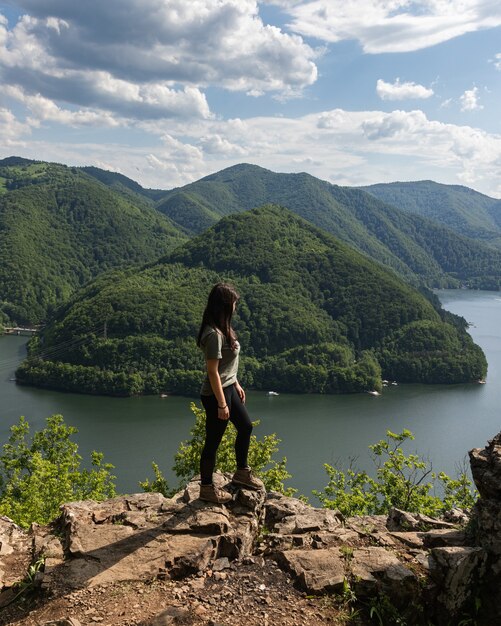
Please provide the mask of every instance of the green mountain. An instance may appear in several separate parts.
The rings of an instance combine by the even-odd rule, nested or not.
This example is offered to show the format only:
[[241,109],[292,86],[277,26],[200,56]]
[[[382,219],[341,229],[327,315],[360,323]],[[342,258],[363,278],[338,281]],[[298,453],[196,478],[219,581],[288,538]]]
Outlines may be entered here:
[[489,244],[501,249],[501,201],[489,197],[464,186],[440,184],[432,181],[417,181],[415,182],[398,182],[386,184],[377,184],[361,188],[383,201],[393,205],[409,213],[429,218],[446,226],[457,233]]
[[117,270],[100,276],[77,293],[30,346],[30,358],[18,369],[17,378],[22,383],[80,392],[119,395],[168,392],[197,393],[203,374],[203,359],[194,341],[210,287],[220,279],[232,281],[242,295],[234,324],[243,348],[241,382],[253,388],[300,392],[354,392],[381,388],[381,376],[412,382],[456,382],[480,379],[486,372],[485,356],[465,331],[465,321],[441,310],[393,273],[282,207],[270,205],[221,219],[216,225],[144,269]]
[[35,323],[45,318],[49,309],[64,302],[78,287],[104,270],[131,264],[143,264],[166,253],[187,238],[172,222],[148,205],[146,199],[136,203],[77,168],[11,157],[0,161],[0,321],[9,319],[18,323]]
[[466,238],[433,221],[397,208],[360,189],[336,186],[307,174],[278,174],[254,165],[241,164],[213,174],[191,184],[169,191],[156,205],[160,211],[193,234],[199,233],[223,216],[243,211],[268,202],[285,206],[295,213],[395,271],[415,284],[422,280],[432,286],[457,286],[464,285],[497,289],[501,281],[501,254],[481,242]]

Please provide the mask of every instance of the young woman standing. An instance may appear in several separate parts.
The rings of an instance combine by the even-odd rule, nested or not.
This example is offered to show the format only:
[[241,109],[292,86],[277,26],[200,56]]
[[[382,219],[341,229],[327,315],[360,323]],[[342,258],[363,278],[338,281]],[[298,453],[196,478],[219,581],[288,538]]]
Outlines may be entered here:
[[252,424],[245,405],[245,393],[237,379],[240,347],[231,324],[232,316],[239,298],[238,292],[228,283],[217,283],[210,292],[197,339],[197,344],[205,354],[207,374],[201,389],[201,399],[206,415],[206,438],[200,461],[201,486],[200,491],[200,499],[217,503],[225,503],[233,499],[231,495],[213,484],[212,477],[215,465],[217,450],[230,419],[237,430],[235,448],[237,469],[232,479],[233,483],[252,489],[263,489],[263,483],[253,476],[247,464],[247,458],[252,428]]

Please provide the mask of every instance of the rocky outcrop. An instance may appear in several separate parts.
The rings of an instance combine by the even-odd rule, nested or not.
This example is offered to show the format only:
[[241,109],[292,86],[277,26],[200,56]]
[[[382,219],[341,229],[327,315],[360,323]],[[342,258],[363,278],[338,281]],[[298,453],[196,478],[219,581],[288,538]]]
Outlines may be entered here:
[[500,619],[501,613],[501,433],[498,433],[484,449],[479,448],[469,451],[470,462],[473,478],[480,495],[473,512],[473,526],[476,536],[476,544],[484,550],[486,557],[485,570],[482,580],[481,589],[477,592],[482,599],[485,609],[492,618]]
[[183,492],[170,499],[154,492],[119,497],[103,502],[86,501],[64,504],[58,520],[48,527],[33,526],[28,533],[23,531],[6,518],[0,518],[0,604],[12,598],[16,582],[23,579],[29,564],[43,557],[46,565],[38,577],[45,591],[90,589],[126,581],[177,580],[182,579],[224,581],[228,575],[256,559],[270,563],[296,586],[310,596],[325,594],[338,594],[363,601],[367,605],[378,602],[391,606],[409,624],[420,624],[430,620],[439,625],[458,622],[478,607],[480,598],[486,618],[475,614],[478,624],[494,624],[501,614],[501,433],[483,449],[472,450],[470,454],[474,480],[481,495],[466,533],[465,524],[469,517],[457,509],[443,521],[394,509],[387,515],[344,518],[338,511],[313,507],[299,500],[274,492],[251,491],[230,485],[230,476],[216,474],[216,483],[233,495],[232,501],[226,505],[212,504],[198,500],[199,482],[193,479]]

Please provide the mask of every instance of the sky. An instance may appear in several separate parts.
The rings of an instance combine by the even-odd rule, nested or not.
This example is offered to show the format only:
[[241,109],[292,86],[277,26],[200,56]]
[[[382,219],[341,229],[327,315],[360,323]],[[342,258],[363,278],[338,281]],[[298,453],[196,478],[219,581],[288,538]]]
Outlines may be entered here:
[[240,162],[251,163],[279,172],[306,172],[338,185],[354,185],[429,179],[442,183],[466,185],[493,197],[501,197],[501,2],[497,0],[73,0],[0,0],[0,158],[13,155],[74,165],[93,165],[123,173],[146,187],[172,189]]

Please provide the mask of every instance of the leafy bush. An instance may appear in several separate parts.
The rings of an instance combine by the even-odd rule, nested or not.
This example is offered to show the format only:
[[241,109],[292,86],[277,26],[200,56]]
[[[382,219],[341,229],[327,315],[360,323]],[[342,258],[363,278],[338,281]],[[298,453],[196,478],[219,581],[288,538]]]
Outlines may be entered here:
[[[264,483],[267,490],[278,491],[287,495],[293,495],[296,489],[284,487],[284,481],[291,477],[286,468],[286,457],[279,461],[273,460],[273,455],[277,452],[280,441],[274,434],[264,436],[262,440],[258,440],[255,435],[251,435],[248,461],[254,472]],[[175,456],[174,471],[181,480],[180,489],[195,475],[199,474],[199,468],[200,458],[205,439],[205,411],[192,402],[191,409],[195,416],[195,423],[190,432],[191,439],[181,443]],[[232,473],[235,471],[235,455],[234,451],[236,432],[233,424],[229,423],[218,450],[216,462],[216,466],[220,471]],[[153,463],[155,477],[154,481],[146,480],[138,484],[146,491],[158,491],[169,497],[175,491],[169,490],[167,482],[157,465]],[[252,424],[258,426],[259,420]]]
[[110,473],[114,466],[108,463],[103,463],[103,453],[93,452],[91,456],[92,469],[80,469],[82,458],[78,453],[78,446],[70,437],[78,431],[74,428],[65,424],[62,415],[53,415],[47,419],[47,427],[34,434],[30,441],[30,425],[22,416],[18,424],[12,426],[8,443],[3,446],[3,453],[0,457],[0,515],[8,516],[21,526],[26,527],[33,522],[44,524],[49,522],[57,516],[61,504],[65,502],[88,499],[102,500],[115,496],[114,476]]
[[[346,516],[380,514],[386,514],[393,506],[411,512],[417,512],[430,515],[437,515],[456,506],[469,509],[473,506],[477,496],[464,469],[455,480],[442,472],[434,473],[430,464],[415,453],[405,455],[399,444],[415,438],[409,430],[405,429],[399,434],[387,431],[386,438],[369,447],[375,468],[375,479],[365,471],[357,472],[351,466],[346,472],[328,464],[324,464],[329,480],[324,492],[318,491],[313,492],[327,508],[338,509]],[[444,493],[443,499],[432,493],[437,485]]]

